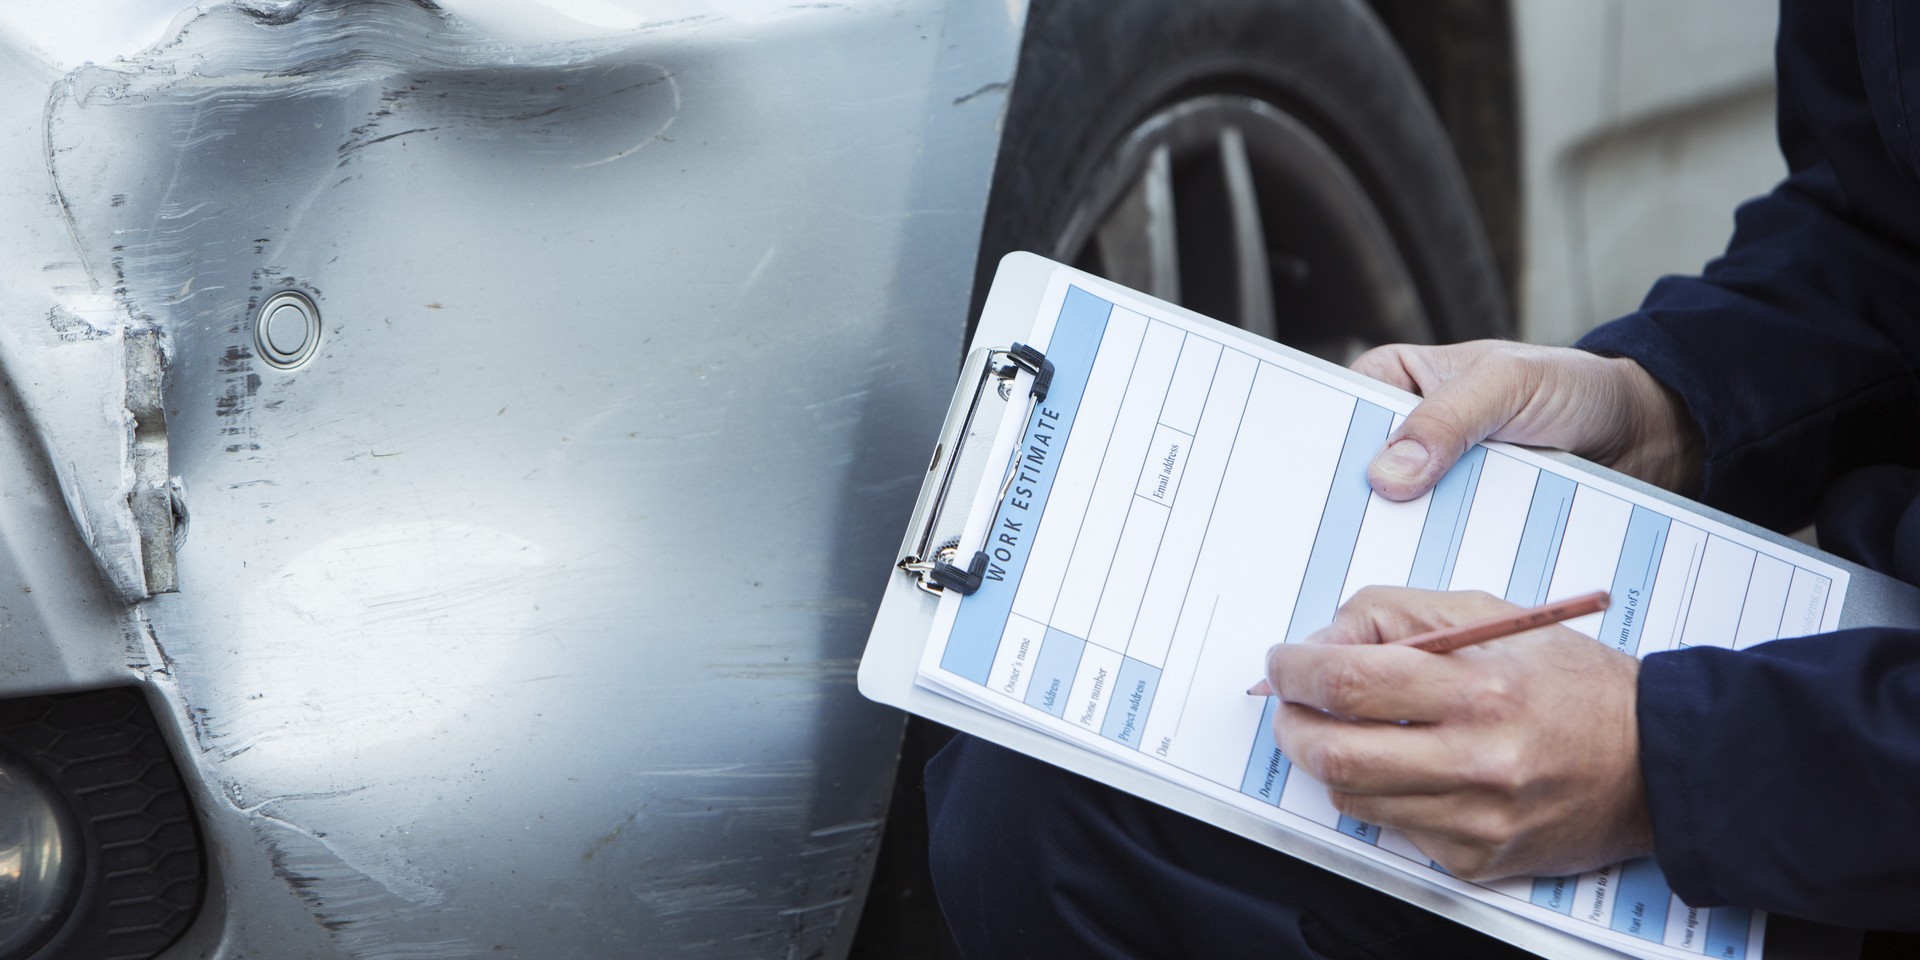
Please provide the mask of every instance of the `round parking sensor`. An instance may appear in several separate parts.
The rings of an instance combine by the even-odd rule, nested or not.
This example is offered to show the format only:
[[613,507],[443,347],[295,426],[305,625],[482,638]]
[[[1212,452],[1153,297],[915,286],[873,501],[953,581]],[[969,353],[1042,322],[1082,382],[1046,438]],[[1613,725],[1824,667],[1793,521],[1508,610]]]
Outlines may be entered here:
[[316,350],[320,337],[319,310],[310,298],[296,291],[284,291],[269,298],[261,307],[256,316],[254,331],[258,355],[271,366],[282,369],[290,369],[305,363]]

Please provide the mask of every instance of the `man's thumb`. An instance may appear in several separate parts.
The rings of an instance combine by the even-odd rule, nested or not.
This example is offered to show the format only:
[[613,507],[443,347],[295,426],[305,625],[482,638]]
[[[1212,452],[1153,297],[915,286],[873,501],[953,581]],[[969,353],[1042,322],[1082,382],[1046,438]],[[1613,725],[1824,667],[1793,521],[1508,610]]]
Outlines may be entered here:
[[1487,392],[1479,378],[1469,376],[1452,379],[1435,387],[1388,439],[1388,443],[1369,465],[1369,484],[1382,496],[1391,500],[1410,500],[1429,491],[1469,447],[1492,434],[1510,419],[1511,413],[1499,407],[1499,395]]

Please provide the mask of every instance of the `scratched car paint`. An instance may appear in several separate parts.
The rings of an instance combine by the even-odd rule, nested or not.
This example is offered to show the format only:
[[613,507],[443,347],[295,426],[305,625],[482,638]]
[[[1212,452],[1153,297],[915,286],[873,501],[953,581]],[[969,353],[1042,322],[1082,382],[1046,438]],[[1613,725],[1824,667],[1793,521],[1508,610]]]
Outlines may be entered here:
[[[200,817],[212,882],[197,921],[167,957],[811,956],[843,950],[879,835],[900,721],[852,695],[854,665],[953,365],[1023,4],[883,0],[819,3],[554,1],[48,3],[0,15],[0,283],[0,577],[9,593],[0,627],[0,697],[134,683],[154,702]],[[258,356],[254,312],[281,290],[306,294],[319,311],[319,346],[302,366],[279,370]]]

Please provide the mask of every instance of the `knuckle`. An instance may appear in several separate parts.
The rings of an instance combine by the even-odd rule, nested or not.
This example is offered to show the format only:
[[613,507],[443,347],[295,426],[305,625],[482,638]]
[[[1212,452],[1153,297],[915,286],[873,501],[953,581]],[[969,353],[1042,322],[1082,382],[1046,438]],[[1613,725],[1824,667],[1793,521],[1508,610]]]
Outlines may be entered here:
[[1431,396],[1409,414],[1404,429],[1404,434],[1415,436],[1427,443],[1429,449],[1452,450],[1456,453],[1467,446],[1465,424],[1472,420],[1471,412],[1452,393]]
[[1329,795],[1332,806],[1341,814],[1365,822],[1375,822],[1367,796],[1336,789],[1329,789]]
[[1491,748],[1481,754],[1475,766],[1474,779],[1480,785],[1505,796],[1513,796],[1521,793],[1530,783],[1528,765],[1519,751],[1509,746]]
[[1487,672],[1476,675],[1469,683],[1470,702],[1478,719],[1493,724],[1498,724],[1510,721],[1520,713],[1520,701],[1523,691],[1511,678],[1502,673]]
[[1334,661],[1325,668],[1321,676],[1321,690],[1325,708],[1338,712],[1353,713],[1364,697],[1370,682],[1365,670],[1350,658],[1341,658]]
[[[1464,781],[1474,787],[1507,799],[1532,784],[1536,768],[1540,766],[1533,755],[1531,742],[1524,731],[1497,729],[1490,731],[1482,731],[1456,744],[1457,771]],[[1469,722],[1482,726],[1487,724],[1484,709],[1476,704],[1475,715]]]
[[1391,595],[1389,588],[1379,585],[1367,585],[1356,591],[1336,613],[1335,620],[1339,621],[1344,616],[1349,619],[1380,607],[1386,603]]
[[1490,616],[1518,612],[1523,608],[1501,597],[1482,590],[1461,591],[1458,595],[1458,604],[1452,609],[1456,615],[1478,619]]
[[1353,369],[1363,372],[1389,369],[1396,364],[1402,350],[1402,344],[1387,344],[1368,349],[1355,358],[1351,365]]
[[1514,818],[1503,809],[1483,808],[1469,816],[1462,825],[1462,832],[1469,845],[1471,855],[1480,858],[1482,867],[1493,851],[1506,847],[1513,841],[1518,832]]
[[1501,672],[1483,671],[1476,678],[1474,682],[1475,693],[1477,698],[1490,703],[1503,703],[1512,699],[1516,689],[1510,678]]
[[1311,746],[1304,764],[1321,782],[1335,788],[1348,786],[1355,765],[1354,759],[1348,750],[1336,744],[1323,741]]
[[1434,859],[1457,878],[1471,882],[1493,879],[1491,870],[1492,858],[1489,854],[1479,851],[1454,850]]

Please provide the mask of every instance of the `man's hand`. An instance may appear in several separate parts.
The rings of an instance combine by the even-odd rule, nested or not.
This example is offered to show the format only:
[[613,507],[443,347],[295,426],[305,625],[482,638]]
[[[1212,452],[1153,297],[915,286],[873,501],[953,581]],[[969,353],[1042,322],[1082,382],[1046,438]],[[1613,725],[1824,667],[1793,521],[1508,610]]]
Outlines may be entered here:
[[1484,593],[1439,593],[1401,588],[1370,587],[1340,609],[1333,623],[1302,643],[1276,645],[1268,656],[1268,678],[1282,704],[1274,719],[1276,742],[1289,760],[1329,786],[1335,807],[1355,819],[1401,829],[1417,847],[1457,876],[1474,881],[1519,875],[1567,875],[1652,852],[1652,835],[1639,768],[1636,716],[1637,660],[1557,625],[1443,655],[1384,643],[1429,629],[1477,620],[1516,608]]
[[1424,397],[1370,465],[1369,480],[1374,489],[1391,500],[1409,500],[1429,490],[1469,447],[1486,438],[1567,450],[1672,490],[1688,493],[1699,483],[1702,445],[1697,430],[1679,400],[1630,359],[1601,357],[1584,351],[1488,340],[1443,346],[1388,345],[1371,350],[1355,360],[1352,369]]

